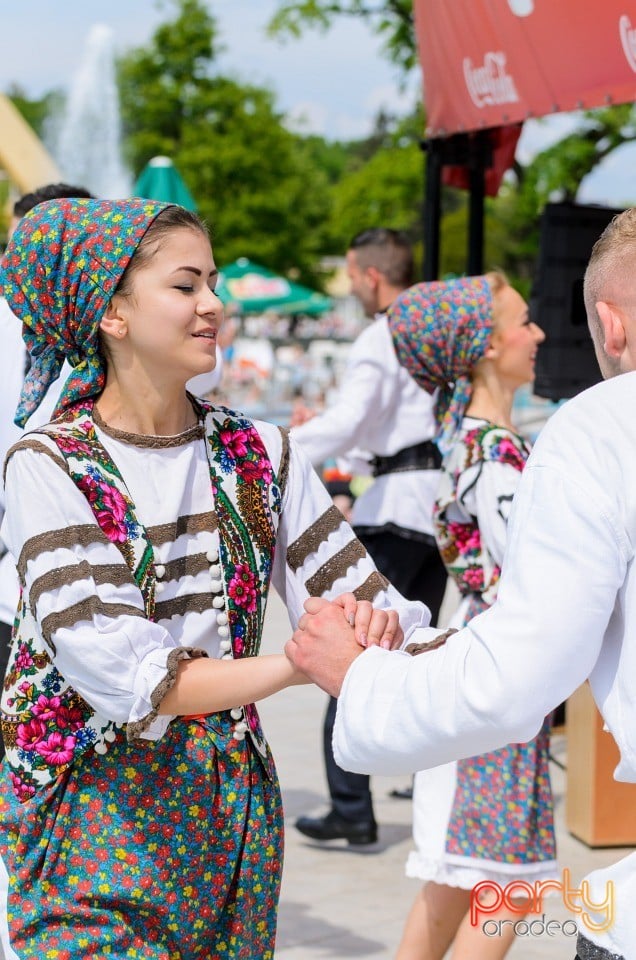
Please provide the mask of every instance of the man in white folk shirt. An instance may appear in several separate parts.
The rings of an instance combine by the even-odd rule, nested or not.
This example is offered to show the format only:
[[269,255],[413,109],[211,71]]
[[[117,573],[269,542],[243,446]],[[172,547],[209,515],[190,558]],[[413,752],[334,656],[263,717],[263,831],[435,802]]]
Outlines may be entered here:
[[[436,622],[448,578],[435,542],[432,524],[432,508],[437,490],[441,457],[432,439],[436,430],[432,399],[397,361],[385,313],[396,297],[413,283],[413,254],[407,235],[388,228],[372,228],[357,234],[345,255],[351,289],[372,321],[351,346],[346,369],[336,400],[322,413],[291,429],[291,434],[308,455],[313,465],[363,449],[374,481],[354,503],[350,522],[380,571],[407,599],[424,601]],[[346,839],[350,844],[374,843],[378,836],[368,776],[343,771],[334,760],[331,744],[337,700],[330,698],[323,727],[325,765],[332,809],[323,817],[300,816],[295,825],[299,831],[314,840]]]
[[[286,650],[292,661],[331,694],[339,697],[334,740],[336,760],[349,770],[393,774],[428,767],[491,750],[509,742],[523,742],[536,734],[546,714],[589,678],[596,702],[621,751],[615,779],[636,782],[636,207],[615,217],[593,249],[583,285],[588,321],[604,381],[579,395],[557,411],[542,431],[523,472],[512,511],[497,603],[443,643],[416,656],[379,649],[361,650],[341,614],[327,606],[314,616],[307,614]],[[633,960],[636,956],[636,853],[588,876],[587,906],[578,916],[577,957],[581,960]],[[409,643],[426,642],[434,632],[423,628],[407,637]],[[310,600],[310,611],[322,606],[321,601]]]

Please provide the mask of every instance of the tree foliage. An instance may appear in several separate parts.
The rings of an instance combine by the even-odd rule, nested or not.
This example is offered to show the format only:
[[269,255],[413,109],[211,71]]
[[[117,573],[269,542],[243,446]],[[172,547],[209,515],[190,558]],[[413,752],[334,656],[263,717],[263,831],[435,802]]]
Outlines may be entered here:
[[270,91],[239,83],[214,71],[219,47],[216,23],[200,0],[174,0],[175,18],[157,28],[148,45],[124,55],[119,66],[123,129],[129,161],[136,175],[157,153],[170,156],[191,191],[200,212],[210,225],[217,259],[220,264],[244,255],[282,272],[294,267],[306,281],[312,280],[316,259],[322,250],[328,216],[328,179],[299,138],[284,127]]

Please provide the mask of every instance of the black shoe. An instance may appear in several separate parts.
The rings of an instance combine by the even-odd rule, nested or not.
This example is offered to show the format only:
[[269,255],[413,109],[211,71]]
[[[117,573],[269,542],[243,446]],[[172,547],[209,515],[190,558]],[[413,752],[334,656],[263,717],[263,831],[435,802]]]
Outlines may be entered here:
[[413,790],[412,786],[408,786],[402,789],[397,788],[390,791],[389,796],[393,798],[411,800],[413,799]]
[[346,820],[338,815],[334,810],[323,817],[313,818],[304,815],[296,821],[295,826],[302,834],[314,840],[323,841],[338,839],[346,839],[350,845],[361,845],[377,843],[377,826],[375,822],[359,822]]

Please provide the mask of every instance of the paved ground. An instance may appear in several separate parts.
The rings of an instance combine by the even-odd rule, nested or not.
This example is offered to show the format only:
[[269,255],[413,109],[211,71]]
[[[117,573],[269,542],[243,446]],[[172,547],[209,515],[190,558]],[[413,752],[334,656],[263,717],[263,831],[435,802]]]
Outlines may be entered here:
[[[345,960],[368,957],[372,960],[391,960],[418,883],[404,877],[404,863],[410,847],[411,803],[387,796],[392,788],[405,786],[407,778],[373,778],[373,792],[380,832],[378,845],[357,851],[339,843],[326,846],[307,841],[292,827],[296,816],[305,813],[321,813],[327,808],[321,746],[321,724],[327,696],[313,686],[289,689],[261,704],[261,714],[277,763],[283,791],[287,828],[286,852],[276,960]],[[569,867],[574,880],[579,881],[586,872],[614,861],[627,851],[616,849],[591,849],[568,834],[563,823],[565,776],[556,764],[551,765],[555,795],[560,866]],[[519,938],[507,957],[513,960],[573,960],[575,939],[562,935],[545,936]],[[277,596],[272,596],[266,620],[264,653],[280,650],[290,630],[284,607]],[[564,922],[572,917],[556,897],[546,903],[546,918]],[[566,762],[566,739],[562,736],[554,738],[553,753],[558,760]]]

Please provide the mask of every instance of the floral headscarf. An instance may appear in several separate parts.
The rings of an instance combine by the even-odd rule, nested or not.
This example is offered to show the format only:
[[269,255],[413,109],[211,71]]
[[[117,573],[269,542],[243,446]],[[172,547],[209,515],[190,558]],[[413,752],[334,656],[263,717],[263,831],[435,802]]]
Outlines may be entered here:
[[398,359],[420,385],[430,393],[439,390],[435,412],[438,425],[437,442],[443,456],[447,453],[459,428],[471,395],[471,375],[476,364],[483,356],[489,344],[493,328],[492,295],[490,284],[484,275],[452,280],[416,284],[401,293],[388,310],[388,321]]
[[49,386],[58,377],[65,358],[74,369],[63,389],[54,416],[79,399],[99,394],[105,383],[105,368],[98,341],[99,323],[130,260],[150,224],[168,204],[136,198],[130,200],[108,201],[84,199],[55,200],[39,204],[21,220],[6,250],[0,269],[0,289],[11,309],[23,323],[23,336],[31,361],[15,416],[15,423],[22,427],[41,402]]

